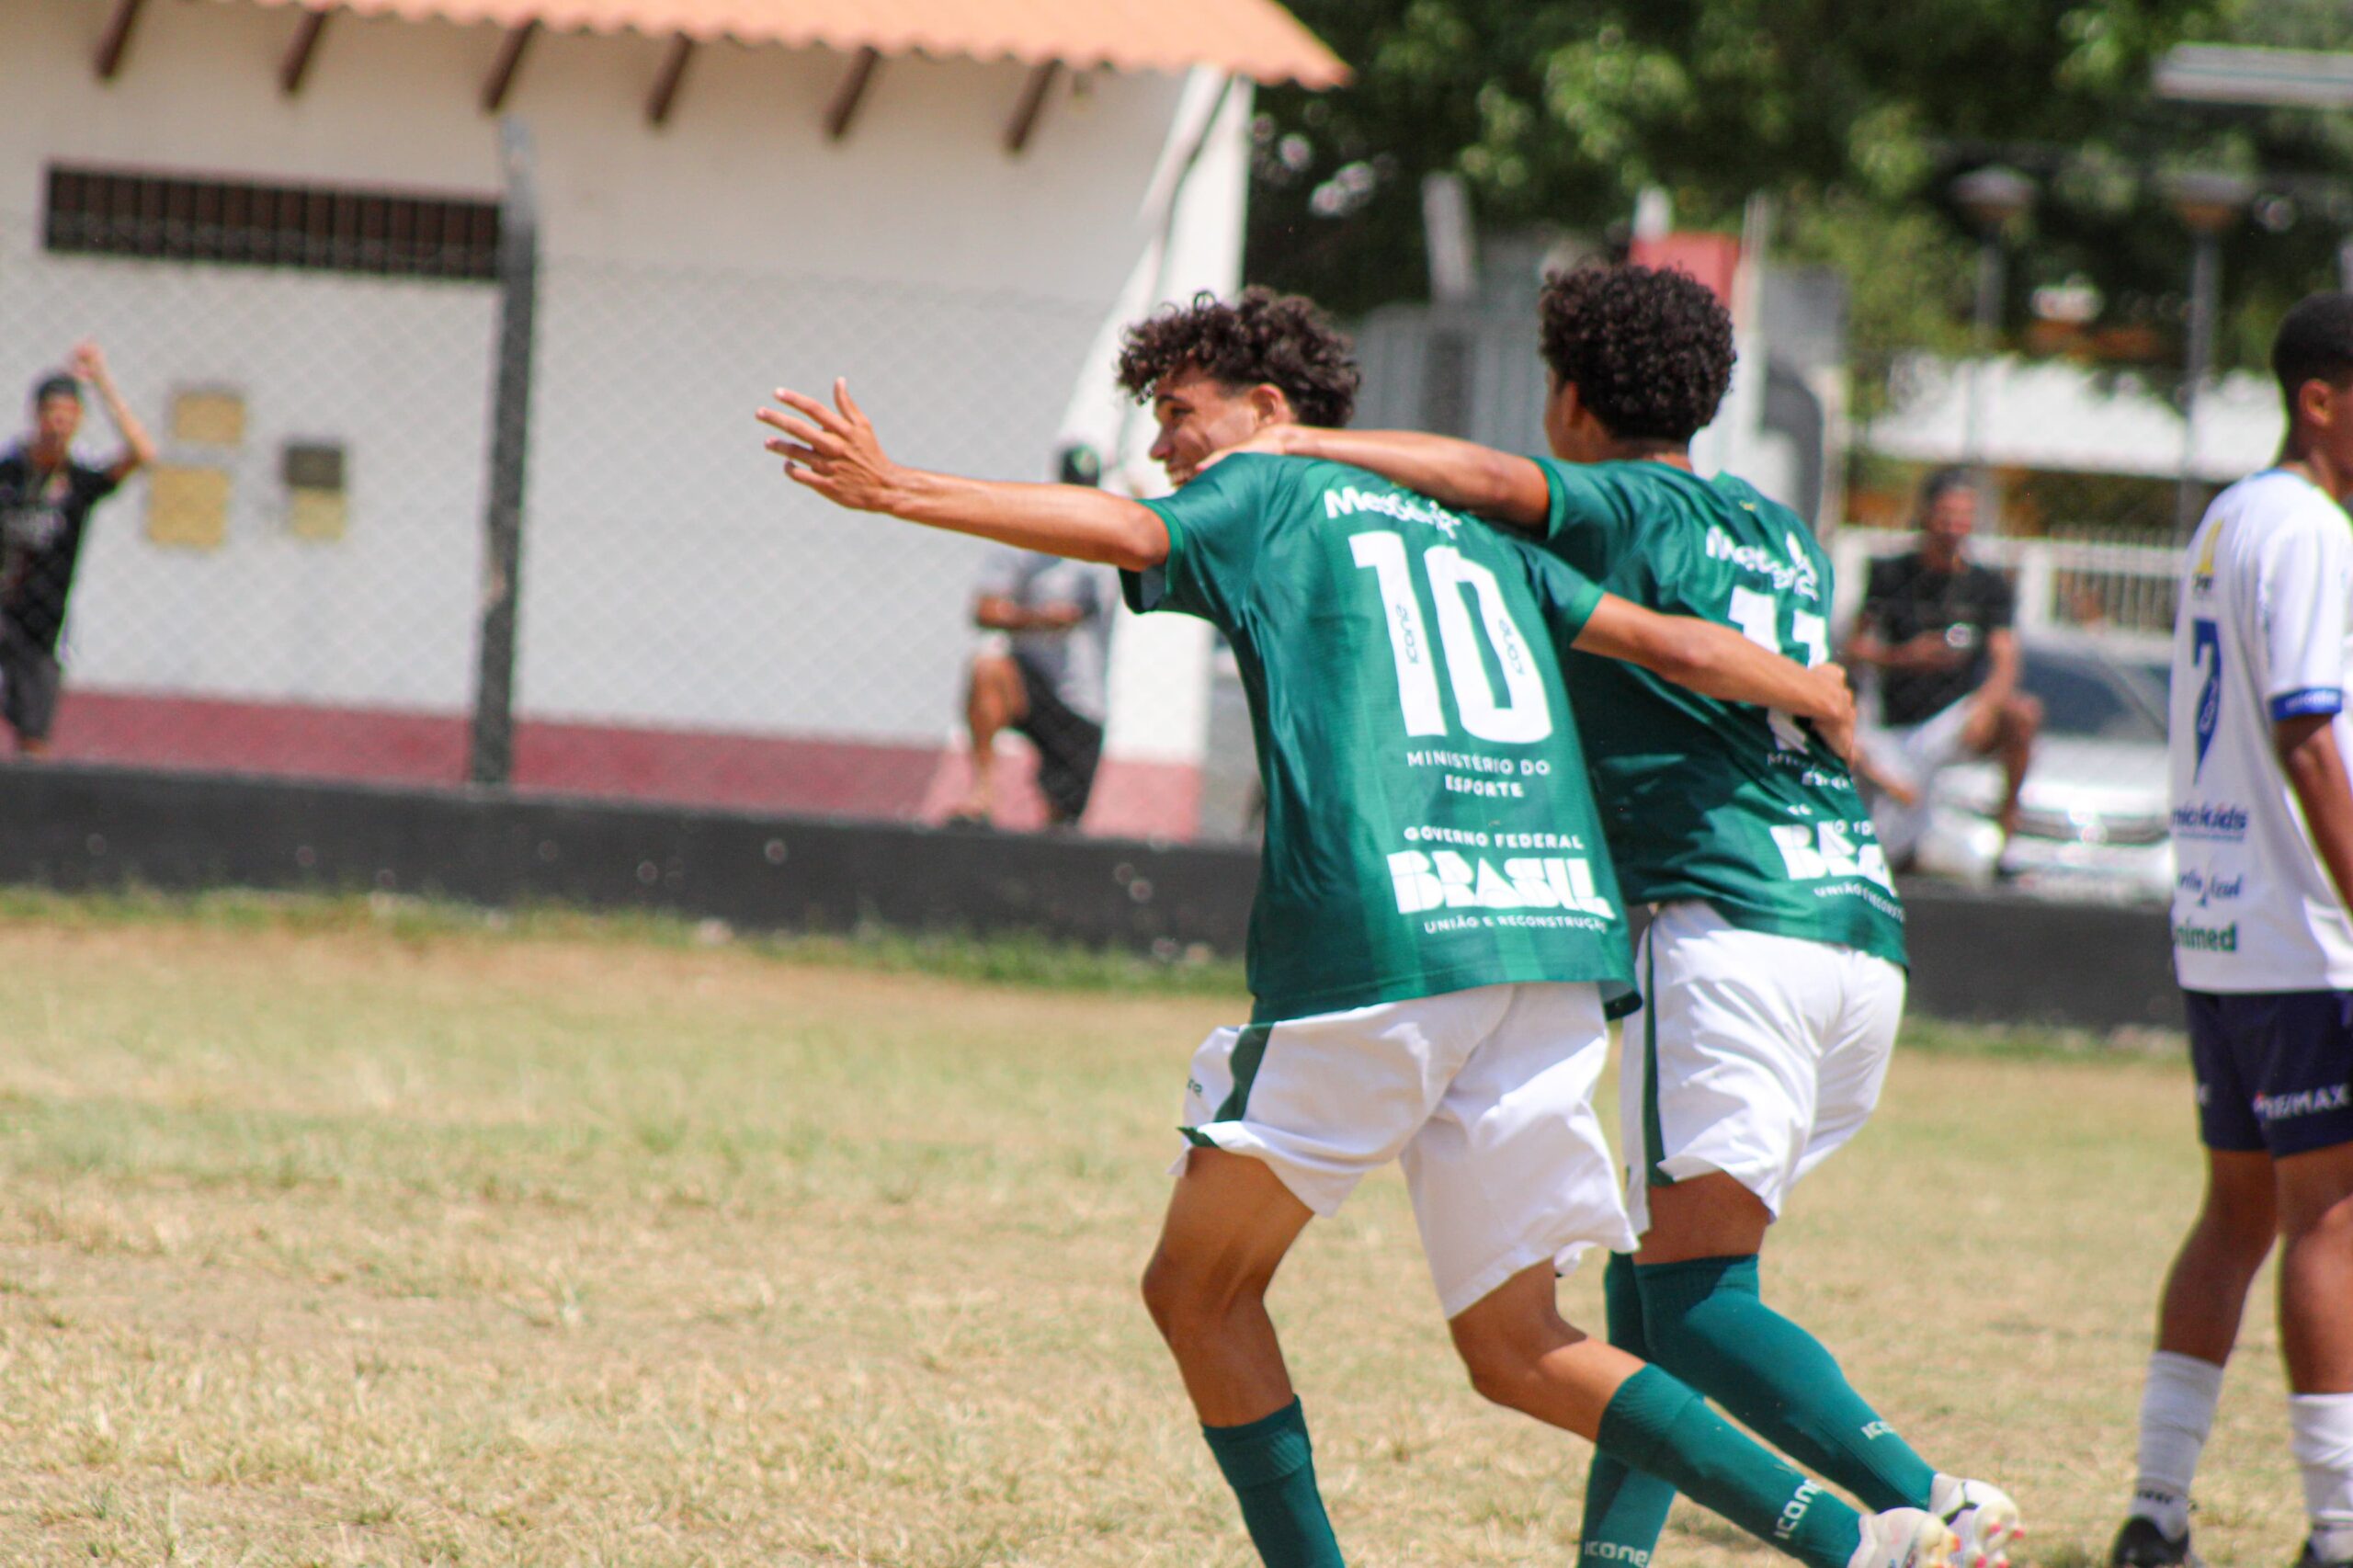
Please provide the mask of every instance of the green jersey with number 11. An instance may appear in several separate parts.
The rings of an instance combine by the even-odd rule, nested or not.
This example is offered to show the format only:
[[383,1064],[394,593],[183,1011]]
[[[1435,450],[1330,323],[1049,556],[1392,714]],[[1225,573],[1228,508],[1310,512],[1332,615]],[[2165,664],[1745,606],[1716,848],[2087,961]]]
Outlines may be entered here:
[[1261,1023],[1511,982],[1598,982],[1611,1000],[1631,1000],[1631,968],[1623,915],[1548,628],[1581,630],[1602,594],[1552,557],[1364,472],[1325,462],[1245,454],[1217,464],[1153,508],[1166,522],[1170,552],[1164,565],[1122,577],[1131,608],[1180,610],[1212,621],[1230,640],[1248,698],[1265,798],[1265,846],[1248,944],[1249,977]]
[[[1637,903],[1703,899],[1733,926],[1849,946],[1904,964],[1904,914],[1868,812],[1844,763],[1789,716],[1710,699],[1627,664],[1564,653],[1564,669],[1622,886]],[[1694,616],[1733,627],[1762,646],[1809,665],[1826,659],[1832,565],[1800,517],[1729,474],[1711,480],[1650,460],[1583,465],[1543,460],[1551,494],[1547,547],[1610,592],[1661,613]]]

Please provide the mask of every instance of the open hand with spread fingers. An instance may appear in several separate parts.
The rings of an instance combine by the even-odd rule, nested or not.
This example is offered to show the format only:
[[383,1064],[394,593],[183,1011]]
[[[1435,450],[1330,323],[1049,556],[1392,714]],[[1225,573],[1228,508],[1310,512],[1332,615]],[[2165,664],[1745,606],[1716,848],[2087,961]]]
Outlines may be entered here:
[[884,454],[871,424],[848,392],[845,378],[834,382],[832,406],[790,389],[779,388],[774,395],[780,407],[762,407],[755,417],[779,433],[765,441],[767,449],[784,458],[787,476],[844,507],[866,511],[889,511],[903,487],[904,471]]

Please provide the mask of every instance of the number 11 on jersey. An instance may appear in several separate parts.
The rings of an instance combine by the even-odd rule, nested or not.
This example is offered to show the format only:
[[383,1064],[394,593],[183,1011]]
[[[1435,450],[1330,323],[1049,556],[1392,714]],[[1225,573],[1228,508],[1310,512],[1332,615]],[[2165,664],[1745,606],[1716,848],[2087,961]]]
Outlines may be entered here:
[[[1748,640],[1773,653],[1786,653],[1779,630],[1779,604],[1770,594],[1737,585],[1732,590],[1728,612],[1731,621]],[[1802,661],[1809,668],[1825,662],[1828,653],[1825,619],[1801,609],[1792,616],[1792,639],[1802,652]],[[1779,710],[1768,711],[1769,724],[1779,750],[1806,750],[1806,738],[1793,715]]]

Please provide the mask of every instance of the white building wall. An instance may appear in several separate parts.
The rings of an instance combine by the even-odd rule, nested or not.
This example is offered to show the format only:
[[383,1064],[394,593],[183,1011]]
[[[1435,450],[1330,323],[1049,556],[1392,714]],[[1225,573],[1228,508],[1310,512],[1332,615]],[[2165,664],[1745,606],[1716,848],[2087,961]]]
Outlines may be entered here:
[[[144,479],[96,513],[72,602],[67,653],[77,686],[404,708],[455,709],[470,700],[494,304],[489,290],[424,283],[39,256],[18,219],[0,237],[0,397],[26,385],[81,335],[96,335],[121,362],[126,395],[161,440],[165,460],[196,460],[233,474],[229,541],[211,552],[155,546],[143,534]],[[348,441],[351,528],[340,542],[306,542],[286,530],[278,461],[288,437]],[[190,449],[170,439],[163,416],[170,388],[231,386],[245,394],[247,434],[237,449]],[[103,415],[92,408],[85,424],[85,454],[102,460],[112,449]]]
[[[540,35],[508,102],[538,142],[544,252],[518,699],[526,714],[935,742],[955,707],[975,546],[828,507],[788,485],[760,449],[751,412],[781,381],[816,390],[846,374],[897,456],[990,475],[1042,478],[1083,365],[1162,230],[1154,189],[1185,83],[1094,72],[1058,86],[1023,156],[999,142],[1025,74],[1017,64],[888,60],[845,142],[828,141],[821,122],[848,62],[834,53],[707,46],[697,52],[669,125],[649,128],[642,108],[668,45],[643,39]],[[148,543],[138,488],[100,512],[76,592],[71,649],[76,684],[462,710],[470,699],[494,299],[484,287],[51,256],[36,248],[44,167],[56,161],[243,179],[494,192],[497,133],[476,102],[501,39],[495,29],[335,17],[301,96],[282,97],[275,74],[297,18],[230,3],[148,6],[119,78],[100,84],[89,64],[112,0],[11,0],[0,16],[0,398],[91,333],[106,340],[133,404],[159,424],[173,387],[220,383],[244,392],[251,415],[226,547],[200,554]],[[351,528],[339,543],[298,542],[283,531],[276,452],[288,435],[344,440],[350,450]],[[1225,213],[1195,213],[1229,267],[1238,249],[1240,122],[1229,117],[1208,168]],[[1215,256],[1176,268],[1185,287],[1226,282]]]

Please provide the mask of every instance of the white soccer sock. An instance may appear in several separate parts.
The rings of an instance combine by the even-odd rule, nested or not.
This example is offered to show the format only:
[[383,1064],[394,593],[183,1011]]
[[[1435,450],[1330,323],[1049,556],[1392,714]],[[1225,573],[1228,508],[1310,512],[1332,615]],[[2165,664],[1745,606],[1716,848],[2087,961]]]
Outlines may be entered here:
[[2152,1353],[2148,1363],[2140,1415],[2138,1472],[2130,1513],[2151,1519],[2170,1538],[2179,1539],[2188,1528],[2189,1495],[2199,1460],[2213,1424],[2223,1377],[2223,1367],[2194,1357],[2162,1350]]
[[2289,1401],[2294,1455],[2301,1467],[2315,1555],[2328,1564],[2353,1562],[2353,1393],[2291,1395]]

